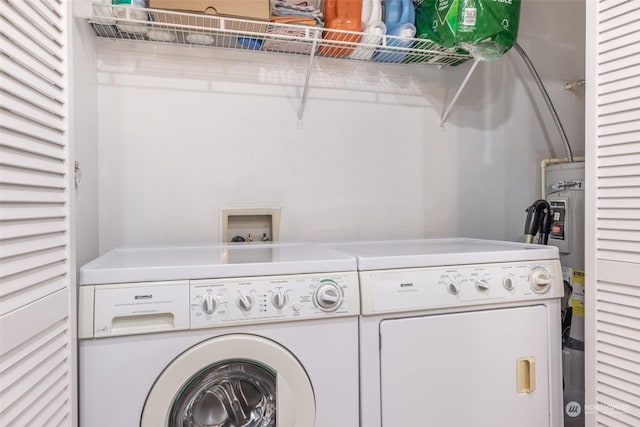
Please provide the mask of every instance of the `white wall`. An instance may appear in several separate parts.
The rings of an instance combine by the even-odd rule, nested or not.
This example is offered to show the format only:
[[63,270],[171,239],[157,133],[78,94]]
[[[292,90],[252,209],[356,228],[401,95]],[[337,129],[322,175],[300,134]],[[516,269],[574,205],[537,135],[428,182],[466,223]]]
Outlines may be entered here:
[[84,21],[74,21],[73,30],[73,39],[71,47],[71,58],[73,66],[73,86],[71,109],[71,135],[73,146],[73,160],[78,164],[80,171],[76,178],[75,198],[73,202],[72,228],[74,235],[76,262],[78,267],[98,256],[99,252],[98,247],[98,148],[97,87],[96,40],[90,27]]
[[[437,236],[468,236],[515,240],[521,239],[525,208],[538,197],[539,161],[547,157],[564,157],[563,146],[526,68],[514,50],[498,61],[480,64],[442,130],[438,122],[446,99],[450,99],[470,64],[446,70],[417,67],[378,66],[319,59],[314,68],[302,129],[298,129],[296,112],[307,58],[224,52],[217,50],[106,42],[98,44],[99,252],[118,246],[218,242],[219,208],[226,207],[262,206],[282,208],[281,240],[335,240]],[[519,43],[525,48],[546,84],[577,155],[583,155],[583,96],[563,90],[564,82],[584,78],[584,3],[577,0],[556,2],[524,0]]]

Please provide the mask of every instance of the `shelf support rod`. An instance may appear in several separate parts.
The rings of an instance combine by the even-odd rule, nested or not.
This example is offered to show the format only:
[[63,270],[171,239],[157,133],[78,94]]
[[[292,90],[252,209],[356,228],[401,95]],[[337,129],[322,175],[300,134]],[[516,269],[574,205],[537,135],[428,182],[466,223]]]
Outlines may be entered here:
[[444,126],[444,124],[451,110],[456,102],[462,91],[468,82],[479,62],[478,60],[474,60],[473,64],[468,71],[464,79],[460,85],[451,102],[444,112],[441,119],[440,126],[442,129]]
[[315,54],[318,42],[318,31],[314,31],[314,35],[311,48],[311,52],[309,56],[308,66],[307,68],[304,86],[303,89],[298,110],[298,127],[302,129],[302,119],[304,112],[305,105],[308,92],[309,84],[313,62],[315,58]]

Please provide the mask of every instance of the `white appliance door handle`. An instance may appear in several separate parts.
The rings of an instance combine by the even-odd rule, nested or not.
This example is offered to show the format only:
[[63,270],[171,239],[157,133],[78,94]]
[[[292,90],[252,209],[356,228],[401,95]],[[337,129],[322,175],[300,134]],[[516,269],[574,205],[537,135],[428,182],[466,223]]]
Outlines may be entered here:
[[532,357],[523,357],[516,360],[517,393],[532,393],[536,389],[535,372],[535,359]]

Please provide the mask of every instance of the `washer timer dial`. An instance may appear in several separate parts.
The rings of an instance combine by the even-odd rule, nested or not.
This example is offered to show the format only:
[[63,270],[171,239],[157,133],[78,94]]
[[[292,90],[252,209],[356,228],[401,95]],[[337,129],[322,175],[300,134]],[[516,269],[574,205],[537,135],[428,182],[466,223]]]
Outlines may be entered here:
[[341,291],[339,285],[332,280],[323,280],[314,293],[313,297],[316,304],[322,311],[334,311],[338,309],[341,303]]

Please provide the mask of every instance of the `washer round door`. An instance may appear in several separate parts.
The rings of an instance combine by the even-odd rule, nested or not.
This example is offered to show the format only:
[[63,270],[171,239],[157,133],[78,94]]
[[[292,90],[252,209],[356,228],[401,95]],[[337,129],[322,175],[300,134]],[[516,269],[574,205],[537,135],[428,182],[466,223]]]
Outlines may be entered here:
[[235,334],[217,337],[200,343],[188,349],[169,364],[156,381],[149,393],[141,416],[141,427],[276,427],[313,427],[315,418],[315,399],[311,383],[306,372],[299,362],[287,349],[268,339],[248,334]]

